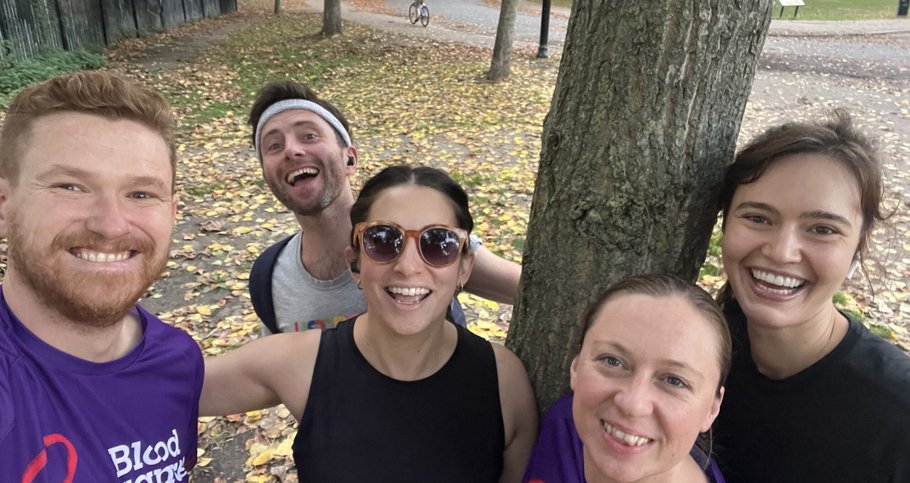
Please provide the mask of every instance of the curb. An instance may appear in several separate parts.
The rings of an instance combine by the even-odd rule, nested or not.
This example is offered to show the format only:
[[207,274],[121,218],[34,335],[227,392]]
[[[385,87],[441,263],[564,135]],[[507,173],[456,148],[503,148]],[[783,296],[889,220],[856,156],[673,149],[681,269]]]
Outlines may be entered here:
[[768,36],[775,37],[811,37],[822,38],[845,37],[876,36],[884,36],[910,33],[910,28],[906,29],[885,30],[861,32],[842,32],[820,31],[811,32],[811,31],[802,32],[790,30],[783,30],[777,31],[769,30]]

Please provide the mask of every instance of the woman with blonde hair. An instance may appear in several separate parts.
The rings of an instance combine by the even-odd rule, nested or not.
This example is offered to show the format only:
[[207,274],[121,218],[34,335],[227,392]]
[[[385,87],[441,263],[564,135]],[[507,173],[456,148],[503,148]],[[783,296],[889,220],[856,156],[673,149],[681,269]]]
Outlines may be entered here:
[[592,483],[626,482],[719,483],[725,481],[710,456],[710,430],[724,397],[724,384],[730,365],[731,342],[723,315],[711,296],[701,289],[670,275],[651,274],[630,277],[614,284],[590,305],[582,319],[582,328],[578,351],[571,365],[570,382],[573,393],[558,400],[548,411],[542,423],[540,435],[524,480],[531,483],[587,482]]

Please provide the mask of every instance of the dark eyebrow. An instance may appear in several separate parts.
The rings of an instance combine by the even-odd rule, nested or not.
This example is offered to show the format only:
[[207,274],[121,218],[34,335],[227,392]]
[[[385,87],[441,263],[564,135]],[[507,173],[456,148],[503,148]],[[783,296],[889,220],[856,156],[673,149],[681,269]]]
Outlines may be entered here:
[[838,223],[853,227],[852,226],[852,223],[847,219],[843,216],[828,212],[818,210],[820,211],[814,211],[803,214],[800,218],[807,219],[820,219],[827,220]]
[[780,212],[770,205],[766,203],[759,202],[745,201],[736,206],[734,210],[747,209],[756,209],[771,212],[777,214]]
[[[314,126],[319,126],[316,122],[309,120],[303,119],[305,120],[300,120],[292,124],[292,128],[297,128],[301,126],[311,125]],[[263,140],[268,136],[280,132],[279,128],[273,128],[261,134]]]
[[[846,218],[837,214],[821,210],[817,210],[801,214],[800,219],[821,219],[843,224],[847,226],[852,226],[852,223]],[[779,211],[767,203],[747,201],[736,206],[735,210],[746,209],[756,209],[766,211],[779,216]]]

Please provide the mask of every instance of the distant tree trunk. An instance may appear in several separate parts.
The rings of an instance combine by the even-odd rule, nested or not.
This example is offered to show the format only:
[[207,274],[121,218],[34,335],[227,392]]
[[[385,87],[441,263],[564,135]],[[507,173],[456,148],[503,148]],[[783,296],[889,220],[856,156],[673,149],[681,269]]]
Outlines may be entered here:
[[523,261],[523,275],[507,342],[525,363],[543,409],[568,387],[568,369],[573,357],[579,319],[589,302],[610,284],[630,274],[663,271],[694,281],[702,264],[718,210],[716,199],[725,167],[732,159],[736,138],[770,19],[772,0],[652,0],[631,2],[574,0],[552,105],[544,124],[541,155]]
[[487,80],[495,82],[508,78],[510,71],[510,64],[512,48],[514,26],[518,0],[501,0],[501,7],[496,35],[490,68],[486,76]]
[[340,0],[324,0],[324,7],[323,26],[321,34],[328,37],[342,33],[341,5]]
[[274,13],[275,15],[279,15],[281,10],[281,0],[275,0],[274,5]]

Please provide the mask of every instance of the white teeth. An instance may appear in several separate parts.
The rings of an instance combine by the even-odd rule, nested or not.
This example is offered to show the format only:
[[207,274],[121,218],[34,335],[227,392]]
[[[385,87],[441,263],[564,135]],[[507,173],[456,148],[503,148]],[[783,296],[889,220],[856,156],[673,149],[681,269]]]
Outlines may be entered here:
[[804,281],[799,279],[777,275],[771,273],[753,269],[752,274],[753,277],[758,280],[769,284],[787,288],[796,288],[802,285]]
[[305,167],[294,171],[288,174],[286,180],[289,184],[293,184],[295,177],[306,174],[307,175],[312,175],[314,176],[318,174],[318,169],[311,167]]
[[606,432],[615,438],[631,446],[641,446],[651,441],[652,439],[641,436],[634,435],[622,432],[608,423],[604,422],[604,428]]
[[405,296],[423,296],[429,293],[429,289],[424,288],[406,287],[389,287],[388,291],[394,294]]
[[122,261],[129,258],[129,252],[111,253],[96,252],[85,250],[79,250],[74,253],[78,258],[96,263],[105,263]]

